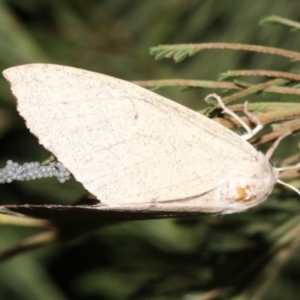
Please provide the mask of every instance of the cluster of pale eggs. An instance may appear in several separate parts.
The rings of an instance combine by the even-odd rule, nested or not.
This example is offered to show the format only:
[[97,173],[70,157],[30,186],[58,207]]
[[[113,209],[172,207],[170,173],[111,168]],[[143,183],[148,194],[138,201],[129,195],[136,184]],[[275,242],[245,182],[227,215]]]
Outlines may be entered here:
[[48,165],[42,165],[38,162],[25,163],[21,165],[8,159],[6,166],[0,170],[0,183],[9,183],[13,181],[26,181],[41,178],[57,177],[58,181],[62,183],[69,179],[70,179],[70,173],[61,163],[56,161],[52,162]]

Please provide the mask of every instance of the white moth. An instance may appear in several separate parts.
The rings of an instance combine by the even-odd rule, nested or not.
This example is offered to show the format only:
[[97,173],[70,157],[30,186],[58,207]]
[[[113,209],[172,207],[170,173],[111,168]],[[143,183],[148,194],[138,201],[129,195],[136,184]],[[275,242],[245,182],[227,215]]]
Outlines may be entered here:
[[54,154],[57,158],[88,191],[97,197],[100,204],[112,209],[117,208],[141,211],[147,210],[162,211],[228,213],[243,211],[264,201],[271,192],[277,180],[280,169],[274,168],[265,156],[238,135],[212,120],[181,105],[131,83],[105,75],[65,66],[46,64],[31,64],[10,68],[3,72],[6,79],[10,82],[12,91],[17,100],[17,109],[31,132],[38,137],[40,143]]

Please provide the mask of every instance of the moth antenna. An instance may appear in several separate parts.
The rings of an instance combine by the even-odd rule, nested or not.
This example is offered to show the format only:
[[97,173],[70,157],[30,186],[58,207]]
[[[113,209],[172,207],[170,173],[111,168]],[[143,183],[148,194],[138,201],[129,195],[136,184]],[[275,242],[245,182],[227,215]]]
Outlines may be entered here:
[[300,168],[300,163],[293,165],[280,168],[276,168],[278,172],[279,171],[280,172],[293,169]]
[[300,195],[300,191],[292,185],[284,182],[278,179],[277,178],[277,183],[278,183],[287,187],[288,187],[293,190],[299,195]]
[[227,107],[226,106],[223,101],[221,97],[214,93],[213,94],[209,94],[205,99],[206,100],[211,97],[215,99],[223,110],[223,113],[226,113],[232,117],[241,124],[241,125],[247,132],[248,133],[242,135],[241,137],[246,140],[248,140],[251,138],[263,128],[263,126],[257,117],[250,113],[247,106],[248,106],[247,100],[244,104],[244,111],[245,115],[249,118],[250,121],[256,124],[256,128],[252,129],[234,112]]
[[[276,168],[277,171],[280,172],[288,170],[300,168],[300,163],[293,165],[280,168]],[[293,190],[299,195],[300,195],[300,191],[292,185],[289,184],[282,181],[278,179],[277,178],[277,182],[282,185],[286,186]]]

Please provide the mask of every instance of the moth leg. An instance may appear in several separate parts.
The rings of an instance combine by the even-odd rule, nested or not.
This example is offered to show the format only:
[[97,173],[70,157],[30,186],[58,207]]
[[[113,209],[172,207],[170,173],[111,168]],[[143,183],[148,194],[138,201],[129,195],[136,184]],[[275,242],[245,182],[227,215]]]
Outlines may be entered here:
[[263,127],[260,121],[254,115],[250,113],[247,106],[249,102],[245,102],[244,107],[244,111],[245,115],[249,118],[250,121],[256,124],[256,128],[252,129],[234,112],[228,108],[226,106],[221,98],[221,97],[214,93],[215,94],[209,94],[205,99],[205,100],[211,97],[213,97],[218,103],[223,110],[223,113],[225,113],[229,115],[239,122],[243,128],[247,131],[247,133],[242,135],[241,137],[246,140],[247,140],[251,138],[263,128]]
[[267,151],[265,155],[265,156],[269,161],[271,157],[276,149],[279,145],[282,140],[286,137],[292,133],[290,132],[288,133],[287,133],[277,138],[270,148]]
[[263,126],[260,121],[256,116],[249,112],[248,107],[248,102],[247,100],[244,104],[244,113],[253,124],[256,124],[256,127],[254,129],[250,129],[252,134],[253,135],[245,139],[247,140],[254,136],[257,133],[263,128]]

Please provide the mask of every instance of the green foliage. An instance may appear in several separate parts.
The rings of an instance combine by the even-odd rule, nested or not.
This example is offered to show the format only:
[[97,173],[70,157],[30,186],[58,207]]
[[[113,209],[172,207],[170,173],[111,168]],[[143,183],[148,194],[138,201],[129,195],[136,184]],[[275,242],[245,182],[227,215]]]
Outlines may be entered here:
[[160,60],[164,58],[173,58],[176,63],[178,63],[182,61],[187,57],[195,55],[197,51],[193,48],[193,45],[185,45],[183,46],[177,45],[173,46],[164,46],[152,47],[150,50],[150,54],[154,56],[156,60]]
[[[225,81],[217,81],[219,74],[232,70],[274,70],[294,74],[291,69],[299,69],[299,62],[289,60],[298,57],[296,52],[263,53],[212,48],[202,51],[194,46],[203,43],[249,44],[294,50],[299,49],[297,33],[288,32],[286,25],[298,29],[298,24],[286,19],[295,19],[300,4],[295,0],[286,2],[262,1],[228,1],[224,2],[206,1],[118,1],[114,0],[94,1],[7,0],[0,2],[0,62],[1,70],[14,65],[36,62],[58,63],[96,71],[129,80],[157,80],[150,87],[169,87],[158,91],[166,96],[194,109],[203,109],[208,106],[201,100],[211,92],[221,93],[234,110],[242,111],[242,105],[231,102],[238,99],[242,102],[250,100],[249,108],[266,124],[282,121],[277,129],[279,135],[286,130],[299,132],[299,104],[291,107],[291,101],[299,101],[299,84],[294,79],[276,76],[266,79],[258,72],[252,77],[236,76],[234,81],[229,75]],[[277,187],[271,197],[262,205],[244,213],[225,216],[207,216],[185,219],[130,222],[104,228],[100,232],[72,241],[52,245],[14,257],[0,265],[0,299],[105,299],[112,300],[125,299],[154,300],[181,299],[189,300],[212,299],[284,299],[295,300],[299,298],[300,257],[298,252],[300,203],[298,195],[282,187]],[[46,159],[49,154],[26,129],[24,122],[18,115],[7,83],[0,79],[0,160],[2,167],[7,159],[22,162]],[[84,188],[74,180],[63,185],[52,179],[1,186],[1,204],[73,204],[84,195]],[[20,228],[1,225],[1,251],[27,237],[38,233],[38,229]],[[276,153],[274,164],[297,162],[298,135],[286,139]],[[221,117],[213,102],[207,111],[226,127],[231,125]],[[264,18],[263,22],[281,24],[285,26],[258,26],[260,19],[269,15],[280,15],[286,18]],[[179,65],[166,60],[155,63],[149,53],[149,48],[156,59],[173,58]],[[78,222],[72,221],[67,230],[85,227]],[[298,173],[287,175],[299,187]],[[183,93],[170,87],[190,87]],[[275,133],[275,129],[264,133],[265,138]],[[179,78],[162,82],[158,79]]]

